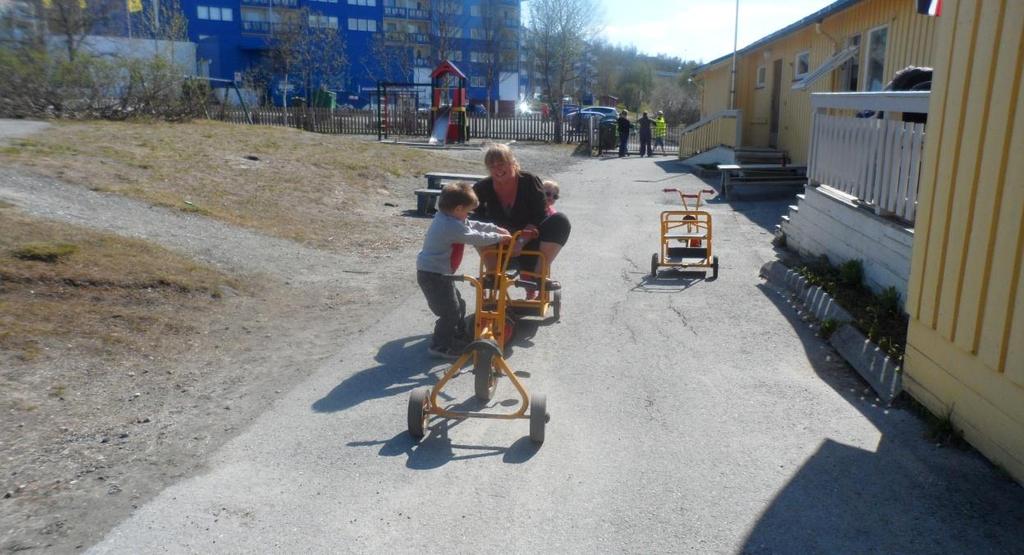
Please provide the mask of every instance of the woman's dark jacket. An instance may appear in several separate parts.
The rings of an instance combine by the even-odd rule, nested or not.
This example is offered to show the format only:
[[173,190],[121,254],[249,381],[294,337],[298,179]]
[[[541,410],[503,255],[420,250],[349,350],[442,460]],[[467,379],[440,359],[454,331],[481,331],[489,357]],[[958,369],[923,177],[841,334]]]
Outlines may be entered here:
[[506,213],[494,188],[493,179],[489,177],[477,182],[473,187],[480,203],[474,214],[473,219],[492,223],[513,232],[521,230],[531,224],[537,227],[547,217],[546,208],[546,199],[541,180],[535,175],[525,172],[520,172],[515,200],[510,213]]

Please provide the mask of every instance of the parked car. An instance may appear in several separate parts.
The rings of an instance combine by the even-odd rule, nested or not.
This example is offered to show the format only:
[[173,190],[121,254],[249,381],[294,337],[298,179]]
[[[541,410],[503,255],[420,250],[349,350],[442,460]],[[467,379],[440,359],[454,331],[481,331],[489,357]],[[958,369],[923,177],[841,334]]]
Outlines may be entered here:
[[588,118],[595,116],[602,119],[609,116],[617,119],[618,111],[615,107],[597,106],[590,106],[566,116],[568,122],[578,129],[582,127]]
[[467,112],[472,114],[487,115],[487,110],[484,105],[471,103],[466,106]]

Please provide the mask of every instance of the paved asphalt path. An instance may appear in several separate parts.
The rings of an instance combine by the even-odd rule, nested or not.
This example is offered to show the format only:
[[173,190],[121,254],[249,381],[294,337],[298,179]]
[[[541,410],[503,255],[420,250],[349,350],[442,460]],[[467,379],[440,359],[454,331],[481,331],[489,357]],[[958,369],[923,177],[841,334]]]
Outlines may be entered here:
[[[658,213],[679,202],[660,191],[665,186],[704,187],[671,158],[586,161],[557,176],[564,188],[560,207],[574,221],[571,242],[555,265],[565,289],[562,322],[523,333],[508,361],[533,392],[547,392],[551,417],[544,446],[537,448],[527,439],[527,421],[433,422],[431,434],[418,445],[405,432],[406,399],[414,387],[433,384],[443,368],[425,353],[432,318],[418,294],[363,333],[345,340],[334,359],[273,405],[248,430],[220,450],[203,474],[168,488],[92,548],[93,553],[188,552],[453,552],[460,553],[847,552],[1024,553],[1024,492],[975,453],[928,444],[921,420],[907,410],[879,407],[864,385],[779,295],[758,279],[759,265],[774,258],[769,235],[786,203],[711,203],[722,275],[715,282],[677,274],[652,282],[646,277],[657,242]],[[449,387],[453,404],[469,398],[473,380],[467,375]],[[516,397],[508,383],[500,384],[496,404]]]

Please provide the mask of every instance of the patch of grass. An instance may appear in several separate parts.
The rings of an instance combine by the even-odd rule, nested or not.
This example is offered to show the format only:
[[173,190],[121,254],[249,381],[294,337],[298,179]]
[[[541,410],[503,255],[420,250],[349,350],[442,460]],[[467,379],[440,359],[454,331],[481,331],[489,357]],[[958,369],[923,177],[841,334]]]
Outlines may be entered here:
[[820,331],[821,335],[826,339],[830,338],[833,333],[837,330],[838,324],[836,320],[832,319],[827,319],[821,322]]
[[[476,174],[485,173],[482,160],[472,162],[438,151],[379,144],[362,137],[314,134],[286,128],[236,125],[205,121],[188,123],[92,122],[59,122],[51,128],[0,153],[0,163],[26,167],[33,172],[97,190],[129,196],[156,205],[193,212],[283,238],[310,242],[315,246],[350,252],[366,243],[359,230],[397,242],[408,238],[394,237],[394,223],[381,218],[381,206],[398,198],[413,203],[412,190],[424,186],[413,179],[427,172],[440,170]],[[186,199],[194,204],[182,207]]]
[[[106,355],[125,349],[151,350],[175,336],[194,332],[192,318],[211,309],[211,304],[218,303],[222,284],[245,291],[239,283],[225,275],[149,243],[96,232],[59,223],[33,219],[11,210],[5,210],[0,222],[0,352],[26,362],[50,359],[68,351]],[[19,257],[14,253],[31,244],[59,245],[73,242],[76,248],[73,254],[62,256],[59,264],[44,261],[36,253],[47,249],[32,249],[33,256]]]
[[964,439],[962,430],[958,429],[953,422],[953,415],[955,407],[951,406],[945,414],[941,415],[934,414],[923,404],[908,395],[902,395],[901,402],[907,405],[909,409],[923,419],[926,427],[925,438],[929,441],[938,445],[954,447],[961,449],[969,449],[969,443]]
[[827,292],[854,317],[853,325],[895,360],[901,361],[905,350],[908,319],[903,311],[901,297],[895,288],[890,288],[877,295],[863,285],[863,264],[858,260],[848,261],[837,267],[830,264],[826,257],[819,258],[794,265],[794,270],[801,274],[812,285],[820,286]]
[[33,242],[21,246],[12,251],[13,257],[24,260],[32,260],[53,263],[76,252],[78,247],[72,243],[54,242]]

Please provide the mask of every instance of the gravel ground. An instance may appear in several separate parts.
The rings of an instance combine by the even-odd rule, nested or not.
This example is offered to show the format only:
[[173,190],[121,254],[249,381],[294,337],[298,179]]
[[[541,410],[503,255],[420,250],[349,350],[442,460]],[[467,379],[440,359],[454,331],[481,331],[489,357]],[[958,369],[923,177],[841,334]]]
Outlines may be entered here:
[[[340,347],[417,292],[411,273],[419,241],[405,241],[398,252],[332,253],[175,210],[170,210],[10,168],[0,168],[0,200],[29,215],[151,241],[256,284],[251,292],[228,291],[221,312],[195,324],[202,330],[172,361],[125,355],[113,367],[102,361],[71,357],[16,369],[45,384],[48,376],[80,376],[81,383],[67,383],[68,390],[87,397],[95,408],[78,421],[82,411],[60,410],[43,421],[24,417],[7,431],[19,452],[0,461],[0,484],[7,498],[0,500],[0,552],[16,551],[75,552],[97,541],[111,528],[167,486],[204,470],[208,457],[337,352]],[[542,145],[514,145],[524,167],[547,177],[572,165],[567,148]],[[395,233],[420,235],[430,220],[408,216],[415,205],[411,190],[423,186],[420,180],[400,179],[393,185],[410,191],[400,206],[381,206],[381,216],[393,219]],[[0,121],[0,138],[21,137],[48,126],[37,122]],[[452,150],[468,160],[480,160],[481,150]],[[88,378],[99,372],[115,376],[113,383]]]

